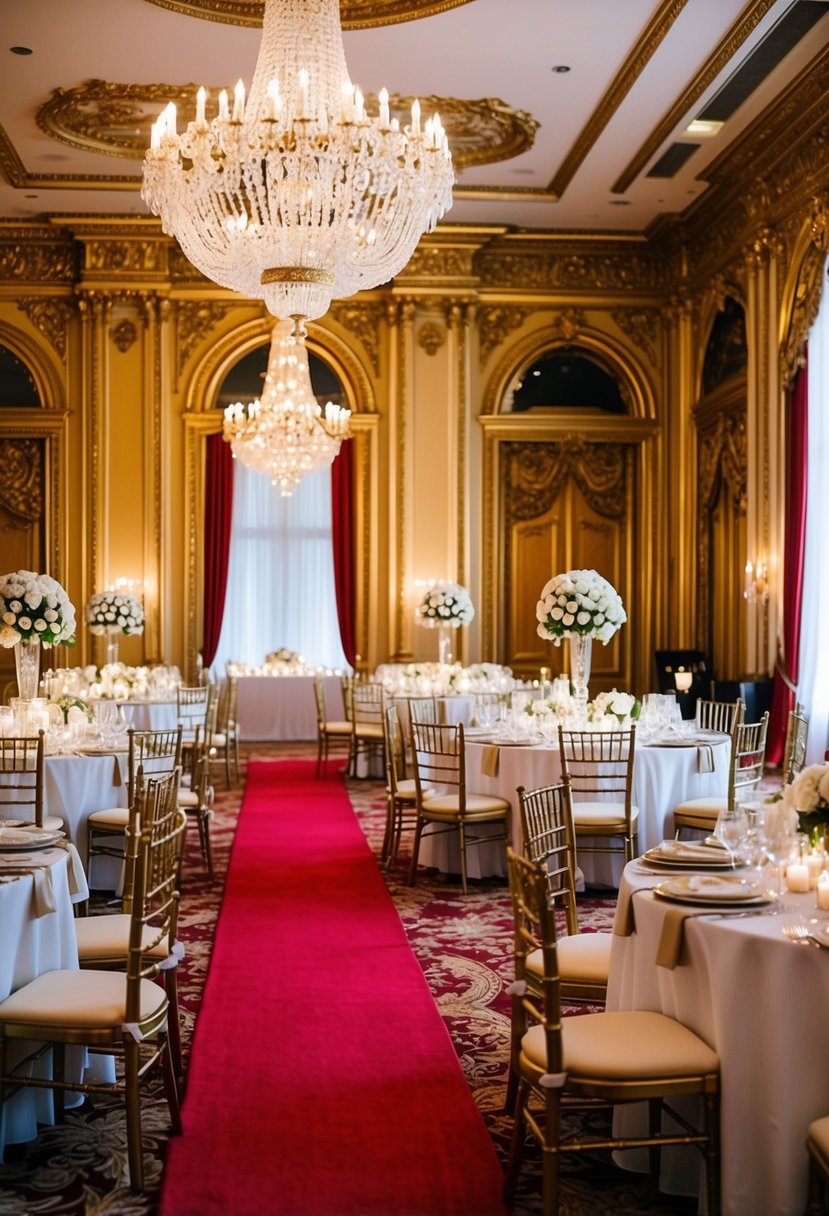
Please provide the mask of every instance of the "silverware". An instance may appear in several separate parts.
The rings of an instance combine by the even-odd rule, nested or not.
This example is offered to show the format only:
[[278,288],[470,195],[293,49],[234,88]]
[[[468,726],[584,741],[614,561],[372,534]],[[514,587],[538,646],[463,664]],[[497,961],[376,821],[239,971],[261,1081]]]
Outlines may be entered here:
[[805,925],[788,922],[782,925],[782,930],[785,936],[797,944],[802,944],[821,949],[823,945],[812,934],[810,930]]

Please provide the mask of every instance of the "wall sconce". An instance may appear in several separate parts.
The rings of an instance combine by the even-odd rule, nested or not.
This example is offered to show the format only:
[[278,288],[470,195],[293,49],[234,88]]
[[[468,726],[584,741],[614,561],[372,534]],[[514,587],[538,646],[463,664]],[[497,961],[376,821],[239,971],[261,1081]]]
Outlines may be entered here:
[[674,678],[677,692],[686,693],[690,691],[693,680],[693,676],[692,672],[679,669],[674,673]]
[[762,559],[754,565],[750,560],[745,565],[745,576],[744,597],[749,604],[760,604],[764,605],[768,602],[769,594],[769,585],[767,563]]

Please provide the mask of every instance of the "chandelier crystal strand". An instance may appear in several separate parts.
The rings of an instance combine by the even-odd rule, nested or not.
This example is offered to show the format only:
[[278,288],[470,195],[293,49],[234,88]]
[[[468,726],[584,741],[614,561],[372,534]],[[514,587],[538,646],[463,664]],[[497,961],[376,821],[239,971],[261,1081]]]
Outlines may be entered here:
[[145,155],[142,196],[151,210],[161,217],[164,231],[176,237],[188,259],[212,281],[252,298],[261,298],[276,317],[297,319],[298,333],[304,320],[323,316],[332,301],[387,282],[407,264],[419,240],[451,206],[454,176],[448,142],[437,114],[421,125],[419,103],[413,103],[410,124],[403,128],[390,116],[387,91],[379,93],[379,115],[367,116],[361,91],[349,81],[336,0],[266,0],[262,40],[249,97],[240,80],[232,98],[220,93],[216,115],[207,119],[207,95],[199,89],[196,118],[179,134],[172,102],[154,124],[151,147]]
[[249,467],[266,474],[283,496],[290,496],[304,475],[331,464],[339,451],[342,440],[351,438],[350,411],[329,401],[322,408],[313,394],[306,347],[303,340],[292,335],[290,321],[283,321],[274,326],[264,387],[261,398],[246,405],[239,403],[228,406],[224,412],[224,438],[230,442],[234,457]]

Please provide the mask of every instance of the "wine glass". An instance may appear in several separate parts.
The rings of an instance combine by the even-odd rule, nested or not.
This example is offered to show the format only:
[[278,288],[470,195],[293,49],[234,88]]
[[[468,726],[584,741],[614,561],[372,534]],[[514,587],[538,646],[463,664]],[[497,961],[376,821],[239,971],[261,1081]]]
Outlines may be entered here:
[[784,806],[781,800],[764,806],[756,814],[764,854],[776,868],[776,890],[779,895],[785,893],[786,889],[783,877],[783,865],[788,858],[796,841],[798,826],[797,815]]
[[732,868],[736,868],[739,849],[745,842],[748,830],[748,822],[745,809],[738,803],[721,811],[718,817],[713,834],[718,841],[728,850],[731,860]]

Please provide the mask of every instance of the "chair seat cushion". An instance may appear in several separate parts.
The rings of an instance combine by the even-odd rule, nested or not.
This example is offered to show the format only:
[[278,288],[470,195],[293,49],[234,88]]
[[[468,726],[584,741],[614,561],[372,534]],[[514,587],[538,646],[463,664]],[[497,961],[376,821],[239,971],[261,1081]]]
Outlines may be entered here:
[[108,808],[91,813],[88,817],[88,822],[91,827],[110,827],[114,830],[122,831],[127,827],[129,819],[129,812],[127,808]]
[[[120,972],[89,970],[55,970],[44,973],[9,996],[0,1005],[0,1022],[19,1022],[49,1027],[120,1028],[125,1016],[126,978]],[[166,1001],[164,988],[150,980],[142,980],[140,988],[140,1017],[142,1021],[153,1016]]]
[[[562,1019],[562,1042],[565,1071],[574,1078],[604,1078],[610,1081],[656,1079],[716,1073],[719,1069],[719,1057],[704,1041],[677,1021],[663,1014],[647,1011],[619,1011],[581,1015]],[[530,1028],[521,1040],[521,1053],[532,1065],[547,1071],[545,1034],[543,1026],[537,1025]]]
[[415,779],[407,778],[406,779],[398,780],[396,788],[396,796],[402,800],[415,801],[417,794]]
[[356,735],[362,739],[368,739],[382,741],[384,736],[382,725],[376,724],[356,722],[354,728]]
[[689,800],[677,805],[674,809],[674,819],[680,816],[688,821],[687,826],[697,826],[690,821],[697,820],[702,828],[713,827],[721,812],[727,808],[727,797],[704,797],[697,799]]
[[[592,828],[604,826],[611,827],[624,827],[625,823],[624,804],[608,802],[574,802],[572,806],[573,818],[573,824],[577,831],[580,826]],[[639,814],[638,807],[631,806],[631,822],[636,824]]]
[[353,732],[352,724],[346,721],[341,721],[335,720],[326,722],[323,727],[325,733],[333,735],[351,735]]
[[218,748],[223,748],[227,746],[227,735],[222,732],[214,732],[211,737],[211,745]]
[[824,1170],[829,1170],[829,1116],[825,1116],[812,1122],[808,1129],[808,1147],[815,1156],[821,1160]]
[[[91,959],[102,960],[126,959],[129,940],[131,917],[126,914],[117,913],[97,916],[76,917],[74,923],[80,962]],[[149,925],[144,927],[142,938],[149,958],[162,959],[168,957],[169,951],[166,937],[150,948],[149,944],[156,935]]]
[[[609,971],[612,933],[584,932],[557,938],[557,954],[559,970],[562,981],[576,981],[594,984],[607,984]],[[526,961],[527,970],[540,978],[543,974],[543,955],[541,949],[531,952]],[[102,918],[85,918],[93,920]]]
[[194,809],[199,807],[201,803],[198,793],[191,790],[179,790],[177,798],[177,805],[182,808],[189,809]]
[[[487,795],[467,794],[465,818],[485,817],[495,817],[506,815],[510,810],[510,803],[497,797]],[[459,799],[457,795],[446,794],[429,798],[423,801],[422,809],[425,814],[451,818],[459,816]]]

